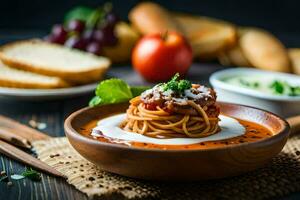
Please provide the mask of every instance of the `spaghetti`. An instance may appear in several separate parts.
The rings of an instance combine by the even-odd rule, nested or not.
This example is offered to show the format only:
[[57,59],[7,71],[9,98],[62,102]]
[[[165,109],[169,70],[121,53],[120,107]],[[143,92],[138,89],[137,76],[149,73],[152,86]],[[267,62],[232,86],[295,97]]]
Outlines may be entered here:
[[130,105],[127,111],[127,118],[119,125],[123,130],[145,135],[150,137],[167,138],[190,137],[205,137],[217,133],[219,129],[218,122],[219,109],[215,104],[216,96],[214,90],[198,85],[192,85],[192,87],[181,92],[165,89],[163,85],[158,85],[151,89],[146,91],[140,96],[134,98],[130,101]]

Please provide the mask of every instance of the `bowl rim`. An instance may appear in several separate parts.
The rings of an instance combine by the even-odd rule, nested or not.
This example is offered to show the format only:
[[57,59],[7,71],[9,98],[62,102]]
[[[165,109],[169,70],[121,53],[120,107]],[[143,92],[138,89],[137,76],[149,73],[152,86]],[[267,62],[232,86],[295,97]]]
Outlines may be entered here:
[[300,102],[300,96],[282,96],[278,95],[278,96],[270,94],[263,93],[263,92],[250,89],[243,87],[242,91],[240,86],[230,84],[223,81],[222,80],[222,79],[233,76],[245,74],[250,75],[248,74],[257,75],[262,75],[278,77],[282,77],[288,79],[298,79],[300,83],[300,76],[292,74],[285,73],[279,72],[269,71],[257,69],[239,68],[228,68],[230,69],[226,69],[215,72],[210,76],[209,81],[212,86],[217,89],[221,89],[232,92],[262,99],[266,100],[277,101],[299,102]]
[[111,143],[102,142],[85,136],[77,132],[72,126],[72,122],[79,114],[83,114],[89,110],[97,108],[93,107],[86,107],[74,112],[68,116],[64,123],[64,127],[65,133],[69,141],[70,136],[78,140],[82,141],[87,144],[98,145],[108,148],[113,148],[121,150],[125,150],[140,151],[147,152],[170,153],[185,153],[215,151],[222,151],[230,149],[238,148],[255,145],[260,145],[264,146],[267,143],[273,142],[274,140],[277,141],[289,136],[290,132],[290,126],[286,120],[275,114],[271,112],[262,109],[244,105],[224,102],[217,102],[223,104],[227,104],[237,106],[245,107],[265,112],[276,117],[283,126],[282,130],[277,133],[271,137],[262,139],[254,142],[249,142],[237,144],[230,146],[219,147],[204,149],[184,149],[180,150],[176,149],[165,149],[145,148],[130,146]]

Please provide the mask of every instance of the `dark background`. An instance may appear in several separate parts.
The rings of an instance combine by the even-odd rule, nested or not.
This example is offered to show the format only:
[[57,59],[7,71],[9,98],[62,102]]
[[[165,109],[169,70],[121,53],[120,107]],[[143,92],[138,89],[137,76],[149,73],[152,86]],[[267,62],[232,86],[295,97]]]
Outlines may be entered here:
[[[247,26],[255,26],[269,30],[282,40],[289,47],[300,47],[300,25],[299,21],[300,17],[300,1],[294,0],[282,1],[276,0],[251,0],[247,1],[237,0],[164,0],[159,3],[172,10],[176,11],[189,12],[195,14],[204,15],[227,20],[238,25]],[[51,28],[53,24],[62,22],[64,14],[72,7],[82,5],[96,7],[100,5],[105,1],[94,0],[0,0],[0,44],[18,39],[44,36]],[[79,98],[67,99],[59,101],[33,102],[14,101],[10,100],[4,101],[0,101],[0,114],[10,117],[27,125],[29,120],[34,118],[47,124],[47,128],[43,131],[52,136],[64,136],[63,121],[70,113],[86,105],[93,94]],[[87,200],[87,197],[61,179],[56,179],[50,176],[43,174],[43,182],[35,182],[25,179],[21,181],[17,181],[14,186],[8,187],[4,184],[0,184],[0,199],[46,199],[82,199]],[[200,81],[207,84],[209,74],[221,67],[217,64],[202,64],[194,65],[191,69],[189,79]],[[128,65],[127,67],[112,67],[108,75],[119,77],[133,85],[142,79],[136,74],[134,74]],[[0,158],[0,171],[4,170],[9,173],[21,173],[25,167],[21,164],[1,155]],[[121,0],[117,1],[112,1],[116,10],[124,20],[127,18],[128,11],[140,1],[132,0]],[[300,194],[298,192],[282,198],[292,200],[299,199]]]
[[[238,25],[247,26],[255,26],[267,29],[273,33],[278,37],[289,47],[300,47],[300,37],[298,38],[300,31],[300,26],[299,22],[300,16],[300,1],[294,0],[248,0],[184,0],[164,0],[160,1],[155,1],[172,10],[177,11],[188,12],[196,14],[209,16],[230,21]],[[65,13],[74,6],[82,5],[96,7],[106,1],[96,0],[7,0],[2,0],[0,6],[0,40],[4,38],[10,38],[19,37],[20,33],[24,37],[28,37],[32,35],[40,36],[46,34],[50,29],[52,24],[61,22]],[[140,1],[134,0],[114,0],[113,3],[116,11],[118,12],[122,19],[127,19],[127,14],[132,7]]]

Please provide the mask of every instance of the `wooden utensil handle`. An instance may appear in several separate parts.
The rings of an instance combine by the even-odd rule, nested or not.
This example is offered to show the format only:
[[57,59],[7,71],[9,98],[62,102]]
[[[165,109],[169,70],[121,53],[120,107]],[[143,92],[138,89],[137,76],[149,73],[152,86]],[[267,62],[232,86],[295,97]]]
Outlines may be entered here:
[[30,155],[11,145],[5,142],[0,140],[0,153],[1,153],[24,164],[28,165],[47,173],[58,177],[62,177],[65,178],[65,176],[56,170],[45,163]]
[[30,143],[27,139],[22,137],[17,133],[16,133],[14,129],[4,127],[0,127],[0,139],[5,141],[11,144],[25,148],[29,149],[31,148],[31,144]]
[[22,124],[9,118],[0,115],[0,127],[4,128],[8,128],[15,131],[13,132],[16,133],[21,137],[26,139],[31,142],[37,140],[45,139],[49,139],[51,137],[39,131]]
[[293,134],[300,133],[300,114],[299,116],[295,116],[293,117],[287,118],[287,120],[291,128],[291,134]]

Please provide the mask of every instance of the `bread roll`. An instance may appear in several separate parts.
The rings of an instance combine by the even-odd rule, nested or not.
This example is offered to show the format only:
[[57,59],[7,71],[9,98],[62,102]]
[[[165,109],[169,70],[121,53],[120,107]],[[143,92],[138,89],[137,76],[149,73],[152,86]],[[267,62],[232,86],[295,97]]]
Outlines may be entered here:
[[221,53],[218,58],[221,64],[226,66],[230,66],[247,67],[252,67],[251,63],[248,61],[244,54],[244,53],[241,48],[239,42],[241,41],[239,40],[243,33],[245,32],[244,29],[239,28],[237,32],[237,42],[235,46]]
[[292,48],[294,49],[289,49],[288,52],[290,60],[291,60],[292,68],[293,73],[300,75],[300,49],[298,48]]
[[183,34],[183,30],[180,27],[176,20],[172,17],[168,11],[159,5],[151,2],[144,2],[139,4],[132,9],[129,14],[129,19],[135,28],[141,32],[143,34],[161,33],[162,34],[166,32],[167,31],[175,31]]
[[210,18],[206,17],[186,15],[180,14],[174,14],[175,19],[177,20],[183,29],[193,49],[194,56],[202,60],[206,60],[213,59],[218,57],[219,53],[235,45],[236,41],[236,28],[231,24],[223,21]]
[[270,33],[264,30],[248,28],[249,29],[243,29],[240,38],[239,43],[242,50],[247,60],[254,66],[261,69],[268,70],[284,72],[291,72],[290,61],[288,56],[287,51],[283,44],[274,36]]
[[227,66],[231,66],[246,67],[250,67],[252,66],[246,58],[239,45],[236,45],[236,46],[230,49],[225,52],[221,53],[218,58],[221,64]]

